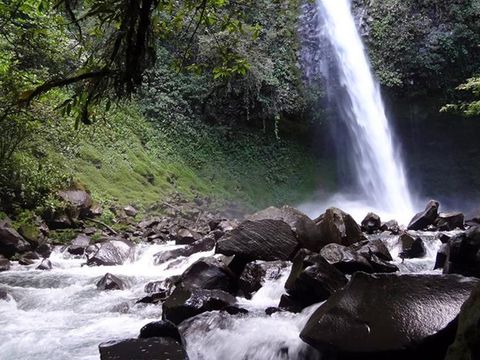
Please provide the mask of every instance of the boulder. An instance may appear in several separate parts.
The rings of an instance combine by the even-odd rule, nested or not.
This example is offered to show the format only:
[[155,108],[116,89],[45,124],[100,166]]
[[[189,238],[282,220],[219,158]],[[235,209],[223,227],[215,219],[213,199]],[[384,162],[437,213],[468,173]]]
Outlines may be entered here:
[[353,359],[357,360],[415,359],[443,360],[448,344],[452,342],[455,332],[455,321],[462,305],[479,282],[475,279],[452,275],[442,276],[437,275],[385,274],[371,275],[357,272],[343,290],[339,290],[313,313],[299,336],[306,342],[326,354],[334,354],[337,360]]
[[480,277],[480,226],[469,229],[466,233],[457,235],[451,238],[448,244],[447,257],[444,269],[444,274],[460,274],[466,276],[471,276]]
[[102,277],[97,283],[96,285],[98,290],[122,290],[126,288],[126,284],[120,279],[114,275],[108,273]]
[[181,275],[176,284],[178,286],[188,289],[207,289],[211,290],[216,289],[231,293],[235,293],[237,289],[237,280],[234,274],[225,264],[213,257],[208,258],[202,258],[193,264]]
[[232,295],[221,290],[215,290],[195,289],[191,290],[177,287],[172,294],[163,304],[163,312],[162,316],[164,320],[168,320],[178,325],[184,320],[208,311],[221,310],[233,305],[236,303],[236,299]]
[[425,256],[426,256],[427,251],[425,245],[423,241],[420,237],[417,237],[413,242],[410,247],[402,251],[399,256],[403,259],[421,258]]
[[180,334],[176,325],[169,321],[161,320],[162,321],[157,321],[146,324],[148,325],[143,326],[140,332],[139,338],[148,338],[157,337],[170,338],[182,343],[182,339]]
[[324,245],[332,243],[348,246],[360,241],[364,239],[360,226],[355,221],[350,215],[337,208],[330,208],[326,210],[327,211],[314,221],[320,229],[321,236],[321,240]]
[[370,254],[372,255],[368,256],[368,260],[373,269],[374,274],[375,273],[393,273],[399,271],[399,269],[395,264],[388,262],[374,254]]
[[325,258],[326,261],[332,265],[333,265],[344,274],[352,274],[358,271],[362,271],[370,273],[374,272],[373,268],[369,262],[367,258],[352,249],[338,244],[333,243],[326,246],[320,251],[320,255]]
[[134,217],[138,214],[138,210],[133,207],[134,206],[129,205],[129,206],[124,207],[124,209],[123,209],[126,215],[130,217]]
[[176,232],[175,239],[175,243],[178,245],[189,245],[194,243],[202,238],[201,235],[194,231],[190,230],[186,228],[181,228]]
[[327,262],[322,256],[311,252],[305,249],[301,249],[294,258],[291,272],[286,282],[285,287],[288,293],[293,300],[305,307],[323,301],[329,298],[333,293],[346,285],[348,281],[344,274],[332,265]]
[[228,233],[217,242],[216,253],[220,253],[229,256],[236,255],[250,261],[259,260],[271,261],[278,260],[289,260],[294,256],[298,248],[298,242],[295,235],[288,224],[279,220],[260,220],[258,221],[245,221]]
[[209,235],[195,242],[189,246],[181,248],[174,249],[166,251],[160,252],[154,255],[155,260],[155,264],[160,264],[171,260],[180,257],[187,257],[199,252],[203,252],[208,251],[214,249],[216,243],[215,238]]
[[472,293],[470,297],[463,305],[460,312],[458,328],[454,343],[449,348],[445,360],[473,360],[480,359],[480,287],[477,287]]
[[53,267],[51,261],[48,259],[43,259],[39,265],[37,266],[36,270],[51,270]]
[[112,239],[99,244],[96,251],[89,255],[87,261],[87,265],[92,266],[92,265],[101,266],[108,266],[121,265],[128,261],[133,259],[134,255],[134,246],[130,241]]
[[67,215],[70,219],[74,219],[88,217],[90,214],[90,209],[93,203],[91,197],[89,193],[83,190],[67,190],[59,192],[59,197],[66,202],[69,206],[67,210]]
[[442,245],[439,249],[436,256],[436,262],[435,260],[434,270],[438,269],[442,269],[444,268],[447,261],[449,248],[447,244],[442,244]]
[[457,229],[464,229],[465,221],[464,214],[460,212],[453,212],[449,213],[440,213],[437,218],[435,222],[435,226],[441,231],[449,231]]
[[151,337],[153,338],[142,339],[132,339],[106,342],[99,345],[100,357],[101,360],[157,360],[161,359],[178,360],[188,360],[188,357],[184,348],[181,343],[169,337],[165,338],[161,337]]
[[366,217],[362,220],[361,225],[361,229],[369,234],[372,234],[380,230],[382,226],[381,220],[379,216],[376,214],[371,212],[366,215]]
[[400,227],[397,221],[395,220],[391,220],[382,224],[381,229],[383,231],[387,231],[394,235],[395,235],[399,234],[400,230]]
[[242,295],[249,299],[251,298],[253,293],[257,292],[263,285],[266,280],[277,280],[281,277],[283,269],[289,266],[289,263],[285,261],[272,261],[268,262],[260,261],[254,261],[247,264],[241,273],[238,283]]
[[0,301],[3,300],[8,300],[9,298],[9,296],[6,290],[2,289],[0,289]]
[[34,223],[23,223],[18,229],[18,231],[23,238],[35,249],[41,244],[45,242],[45,238],[40,228],[40,226]]
[[415,240],[415,238],[410,235],[406,233],[404,233],[400,235],[398,239],[398,242],[402,249],[402,251],[405,251],[411,248]]
[[434,224],[438,216],[439,202],[434,200],[430,200],[426,206],[425,210],[416,214],[410,222],[408,226],[408,230],[426,230],[429,226]]
[[273,220],[281,220],[288,224],[294,232],[301,247],[317,252],[321,249],[322,245],[320,231],[313,220],[299,210],[289,206],[283,206],[282,208],[270,207],[247,217],[247,220],[255,221],[268,219]]
[[14,229],[10,227],[6,226],[0,226],[0,254],[8,258],[12,257],[17,253],[22,253],[30,249],[30,244]]
[[10,266],[11,266],[10,260],[9,260],[1,255],[0,256],[0,272],[6,271],[10,270]]
[[90,245],[91,239],[90,237],[84,234],[80,234],[74,239],[73,239],[67,249],[68,252],[73,255],[82,255],[85,253],[85,249]]
[[355,244],[350,247],[351,249],[368,258],[372,255],[374,255],[383,260],[388,261],[392,261],[393,259],[388,249],[384,243],[379,238],[374,240],[366,240]]

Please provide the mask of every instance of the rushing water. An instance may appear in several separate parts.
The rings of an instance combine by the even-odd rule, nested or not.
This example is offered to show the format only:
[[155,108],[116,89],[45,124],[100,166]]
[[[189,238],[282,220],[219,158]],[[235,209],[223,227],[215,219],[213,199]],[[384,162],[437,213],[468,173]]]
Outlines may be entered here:
[[317,0],[316,6],[320,19],[317,23],[316,31],[318,48],[325,37],[330,42],[336,63],[337,73],[328,75],[332,77],[328,82],[339,81],[345,96],[334,96],[348,132],[348,141],[352,149],[342,149],[341,153],[349,158],[349,162],[354,172],[354,177],[360,188],[361,196],[364,200],[365,206],[401,220],[414,214],[413,206],[401,158],[397,152],[383,103],[379,87],[372,74],[362,41],[356,26],[351,10],[350,0]]
[[[170,276],[180,274],[192,263],[205,256],[212,256],[214,252],[204,252],[158,265],[154,264],[154,253],[171,250],[173,245],[142,245],[138,247],[135,261],[121,266],[105,267],[84,267],[85,258],[72,257],[68,252],[56,249],[50,258],[55,269],[49,271],[35,271],[36,264],[27,267],[16,265],[9,271],[0,273],[0,288],[9,292],[9,301],[0,300],[0,359],[5,360],[33,360],[44,359],[67,360],[91,360],[99,358],[98,347],[99,343],[110,340],[137,337],[141,327],[147,323],[161,318],[161,305],[136,304],[137,300],[146,295],[144,288],[148,282],[162,280]],[[264,313],[266,308],[278,305],[281,295],[285,292],[284,285],[290,271],[287,266],[279,279],[266,281],[261,289],[249,300],[238,298],[238,305],[250,311],[247,315],[228,316],[218,312],[207,313],[184,323],[181,328],[186,340],[187,350],[191,360],[318,360],[318,354],[301,341],[298,335],[309,317],[318,305],[305,309],[302,314],[278,313],[269,316]],[[421,234],[426,242],[428,253],[424,259],[407,260],[403,263],[397,257],[396,264],[405,272],[430,272],[440,243],[433,234]],[[96,289],[96,282],[107,272],[117,275],[128,284],[128,289],[115,291],[101,291]],[[382,237],[395,257],[399,251],[398,236]]]

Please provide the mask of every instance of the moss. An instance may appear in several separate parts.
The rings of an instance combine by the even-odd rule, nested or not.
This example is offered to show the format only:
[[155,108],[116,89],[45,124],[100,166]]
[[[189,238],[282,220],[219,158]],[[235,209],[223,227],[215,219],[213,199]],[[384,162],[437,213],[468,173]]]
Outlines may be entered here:
[[50,231],[49,236],[49,238],[53,244],[63,245],[67,245],[68,244],[77,236],[77,232],[75,230],[71,229],[66,229],[64,230],[60,230]]

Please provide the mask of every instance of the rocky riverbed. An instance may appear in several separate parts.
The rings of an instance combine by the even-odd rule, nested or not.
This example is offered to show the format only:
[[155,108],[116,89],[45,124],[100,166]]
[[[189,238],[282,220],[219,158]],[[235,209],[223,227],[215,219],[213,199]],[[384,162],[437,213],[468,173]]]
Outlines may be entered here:
[[[205,201],[168,204],[163,215],[137,219],[134,207],[121,210],[127,225],[121,232],[100,223],[96,229],[91,229],[92,203],[77,201],[73,219],[54,219],[38,225],[41,237],[33,241],[4,221],[0,226],[0,350],[2,359],[208,359],[293,359],[444,359],[448,351],[448,359],[475,359],[478,354],[478,301],[480,266],[480,219],[465,220],[462,213],[440,213],[438,202],[432,201],[404,227],[370,213],[359,225],[351,216],[336,208],[327,209],[319,218],[311,219],[292,207],[270,208],[248,216],[209,211]],[[49,227],[59,226],[60,220],[69,222],[78,231],[68,245],[51,245]]]

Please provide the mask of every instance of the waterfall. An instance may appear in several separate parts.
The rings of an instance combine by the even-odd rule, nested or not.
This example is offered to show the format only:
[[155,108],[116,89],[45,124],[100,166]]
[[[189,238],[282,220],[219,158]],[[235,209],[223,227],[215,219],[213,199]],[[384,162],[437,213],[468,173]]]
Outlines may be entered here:
[[322,47],[322,43],[326,38],[331,45],[335,60],[337,69],[334,80],[328,79],[329,84],[335,81],[339,82],[345,96],[335,96],[338,108],[348,130],[346,135],[353,151],[345,155],[350,157],[350,164],[363,197],[367,202],[367,207],[404,219],[413,214],[412,202],[401,158],[396,151],[391,129],[386,115],[378,83],[374,80],[361,38],[356,26],[351,10],[350,0],[317,0],[316,6],[317,14],[321,20],[317,22],[316,37],[317,47]]

